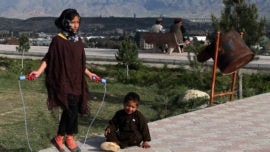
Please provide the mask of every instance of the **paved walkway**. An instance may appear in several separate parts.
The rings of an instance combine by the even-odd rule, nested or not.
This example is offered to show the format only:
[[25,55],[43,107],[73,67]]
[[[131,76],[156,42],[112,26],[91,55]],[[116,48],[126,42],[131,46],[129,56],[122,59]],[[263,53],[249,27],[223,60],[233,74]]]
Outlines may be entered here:
[[[188,55],[186,52],[181,54],[177,53],[176,52],[171,55],[160,53],[153,53],[153,51],[149,50],[142,50],[144,51],[139,51],[139,59],[140,59],[145,63],[163,64],[178,65],[184,63],[189,63],[187,56]],[[103,62],[101,63],[108,62],[116,62],[115,55],[117,51],[117,49],[109,49],[89,48],[85,48],[86,56],[89,61],[93,63],[98,62]],[[256,58],[245,66],[246,68],[270,70],[270,56],[256,56]],[[43,57],[46,52],[48,51],[48,47],[46,46],[31,46],[29,52],[25,53],[25,58],[33,58],[37,57],[39,58]],[[0,44],[0,56],[13,56],[21,57],[21,55],[18,56],[18,52],[16,50],[16,45],[6,45]],[[212,66],[213,65],[212,60],[213,59],[211,59],[204,63]]]
[[[172,117],[149,123],[150,131],[152,138],[151,144],[152,148],[148,149],[144,149],[137,147],[133,147],[121,150],[121,152],[136,152],[140,151],[144,152],[270,152],[270,93],[268,93],[259,95],[214,106],[200,110]],[[101,151],[99,148],[99,144],[105,140],[102,136],[96,136],[98,137],[89,138],[84,146],[79,140],[78,142],[83,152],[94,152]],[[39,152],[55,152],[56,148],[47,148],[49,149],[42,150]]]

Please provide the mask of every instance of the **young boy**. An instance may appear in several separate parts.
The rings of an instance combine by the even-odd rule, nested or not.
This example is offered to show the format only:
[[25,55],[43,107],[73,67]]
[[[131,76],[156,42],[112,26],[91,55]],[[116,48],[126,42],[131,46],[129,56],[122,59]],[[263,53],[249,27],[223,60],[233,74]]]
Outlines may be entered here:
[[129,146],[141,146],[144,148],[149,148],[151,147],[149,143],[151,139],[148,126],[146,121],[142,113],[137,110],[140,100],[140,98],[138,94],[133,92],[129,92],[125,97],[123,103],[124,108],[123,109],[116,112],[113,118],[109,121],[109,125],[108,126],[105,130],[104,134],[106,138],[106,142],[102,143],[101,145],[101,149],[107,151],[111,151],[115,152],[119,151],[120,148],[125,148]]

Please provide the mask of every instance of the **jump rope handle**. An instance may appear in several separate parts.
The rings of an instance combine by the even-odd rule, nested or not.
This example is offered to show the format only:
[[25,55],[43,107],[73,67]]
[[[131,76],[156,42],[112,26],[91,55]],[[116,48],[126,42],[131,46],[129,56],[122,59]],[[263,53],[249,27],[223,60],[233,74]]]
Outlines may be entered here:
[[29,75],[25,75],[19,76],[19,78],[17,79],[22,80],[34,80],[39,76],[35,74],[27,74]]
[[92,81],[104,83],[102,84],[106,84],[106,79],[101,79],[103,78],[93,76],[92,79]]

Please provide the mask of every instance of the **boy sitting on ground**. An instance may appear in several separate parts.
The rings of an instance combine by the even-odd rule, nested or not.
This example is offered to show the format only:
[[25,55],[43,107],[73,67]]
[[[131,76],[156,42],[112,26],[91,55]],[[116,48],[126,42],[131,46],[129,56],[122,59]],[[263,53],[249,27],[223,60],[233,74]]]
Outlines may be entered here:
[[123,103],[124,108],[123,109],[116,112],[113,118],[109,121],[109,125],[108,126],[105,130],[104,134],[106,138],[106,142],[102,143],[100,148],[106,151],[111,151],[115,152],[119,151],[120,148],[125,148],[131,146],[140,146],[144,148],[149,148],[151,147],[149,143],[151,139],[148,126],[146,120],[141,112],[137,110],[140,101],[140,97],[137,93],[131,92],[129,92],[125,97]]

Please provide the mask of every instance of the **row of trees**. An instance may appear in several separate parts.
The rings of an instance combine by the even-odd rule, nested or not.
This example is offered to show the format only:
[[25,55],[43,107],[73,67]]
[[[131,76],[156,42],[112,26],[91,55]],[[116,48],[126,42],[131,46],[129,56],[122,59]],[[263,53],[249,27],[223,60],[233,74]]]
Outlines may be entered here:
[[214,28],[214,34],[218,31],[222,32],[220,33],[225,33],[229,31],[233,30],[244,33],[244,37],[243,37],[247,45],[250,46],[257,44],[259,42],[260,38],[266,34],[266,21],[265,17],[259,19],[259,16],[257,7],[255,3],[248,4],[245,0],[223,0],[224,8],[225,9],[221,12],[221,16],[219,20],[214,14],[211,15],[213,28]]
[[[214,33],[211,35],[216,35],[217,32],[226,33],[232,30],[245,33],[243,38],[247,45],[250,46],[257,44],[262,36],[266,34],[266,18],[259,19],[257,7],[255,3],[248,4],[245,0],[223,0],[224,5],[224,9],[221,13],[221,16],[219,20],[213,13],[212,16],[212,22],[214,29]],[[131,41],[127,36],[123,42],[122,42],[117,54],[116,58],[120,64],[125,65],[127,70],[127,80],[129,76],[128,71],[130,65],[139,65],[138,54],[138,49],[135,44],[135,43]],[[242,98],[242,74],[240,70],[238,72],[238,98]]]

